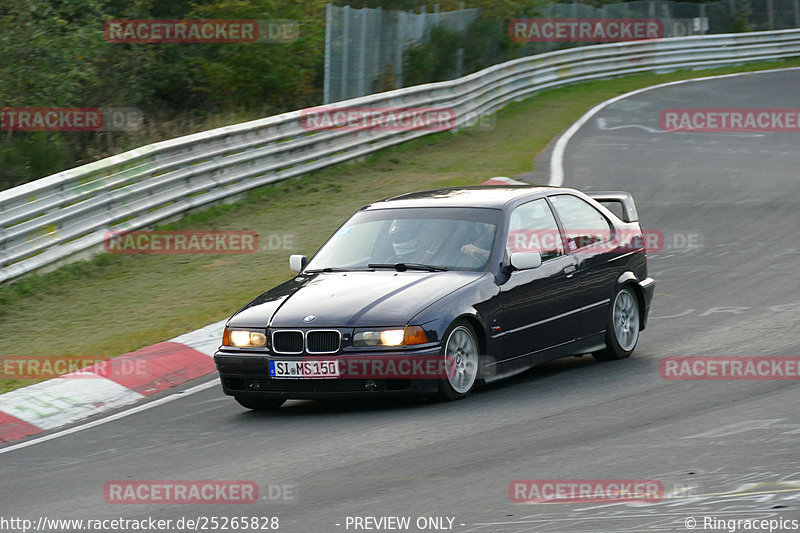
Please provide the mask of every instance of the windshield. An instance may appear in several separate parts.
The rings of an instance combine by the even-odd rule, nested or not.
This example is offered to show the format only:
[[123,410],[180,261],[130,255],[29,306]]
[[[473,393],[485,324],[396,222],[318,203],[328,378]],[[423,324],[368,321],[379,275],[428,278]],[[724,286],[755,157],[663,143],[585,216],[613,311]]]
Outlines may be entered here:
[[305,271],[380,268],[398,264],[409,265],[409,269],[427,266],[450,270],[463,270],[478,271],[486,269],[495,243],[497,228],[502,212],[496,209],[472,208],[401,208],[359,211],[339,229],[322,247],[308,265]]

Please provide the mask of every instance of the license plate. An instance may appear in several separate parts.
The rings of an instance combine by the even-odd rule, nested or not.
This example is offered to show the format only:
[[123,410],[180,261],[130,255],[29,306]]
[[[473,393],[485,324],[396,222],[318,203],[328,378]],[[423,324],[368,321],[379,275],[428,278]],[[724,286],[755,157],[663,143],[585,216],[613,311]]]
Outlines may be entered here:
[[338,378],[340,375],[339,370],[338,361],[334,360],[314,360],[312,361],[269,361],[269,373],[271,377],[281,379],[307,379]]

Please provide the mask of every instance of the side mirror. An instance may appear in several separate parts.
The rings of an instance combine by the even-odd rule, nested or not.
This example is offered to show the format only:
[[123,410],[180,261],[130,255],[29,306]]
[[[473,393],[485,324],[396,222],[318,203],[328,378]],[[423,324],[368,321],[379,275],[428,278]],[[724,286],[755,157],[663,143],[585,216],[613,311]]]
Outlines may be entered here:
[[541,256],[540,252],[516,252],[511,254],[510,259],[510,263],[514,270],[524,270],[538,268],[541,264]]
[[308,258],[304,255],[294,254],[289,256],[289,266],[292,271],[297,272],[301,272],[308,262]]

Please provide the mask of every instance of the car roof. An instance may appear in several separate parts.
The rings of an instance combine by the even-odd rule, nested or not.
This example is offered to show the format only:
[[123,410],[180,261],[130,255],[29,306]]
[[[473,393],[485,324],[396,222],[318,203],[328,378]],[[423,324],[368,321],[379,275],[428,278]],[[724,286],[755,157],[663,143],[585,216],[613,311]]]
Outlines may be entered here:
[[515,185],[511,186],[489,186],[457,187],[408,193],[379,201],[364,207],[366,209],[406,208],[425,207],[476,207],[502,209],[507,204],[521,198],[532,198],[559,191],[572,192],[572,189],[541,186]]

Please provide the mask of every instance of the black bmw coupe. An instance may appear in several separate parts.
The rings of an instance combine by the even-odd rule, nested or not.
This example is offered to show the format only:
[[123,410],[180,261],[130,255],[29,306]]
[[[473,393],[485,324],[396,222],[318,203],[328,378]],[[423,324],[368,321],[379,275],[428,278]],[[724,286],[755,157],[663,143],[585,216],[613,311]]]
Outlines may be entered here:
[[646,324],[655,282],[647,273],[646,244],[632,197],[623,191],[585,194],[573,189],[525,186],[450,188],[406,194],[364,206],[346,221],[310,259],[296,254],[288,259],[295,277],[255,298],[229,319],[215,359],[224,391],[248,409],[275,410],[287,400],[350,396],[420,395],[452,400],[466,397],[476,386],[522,372],[540,363],[567,356],[592,353],[598,361],[630,357]]

